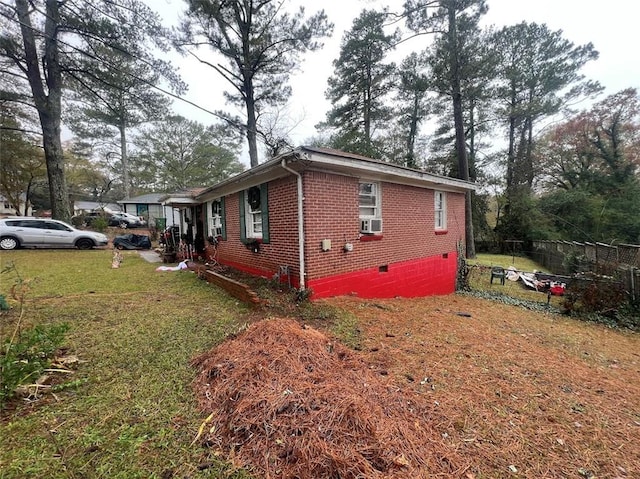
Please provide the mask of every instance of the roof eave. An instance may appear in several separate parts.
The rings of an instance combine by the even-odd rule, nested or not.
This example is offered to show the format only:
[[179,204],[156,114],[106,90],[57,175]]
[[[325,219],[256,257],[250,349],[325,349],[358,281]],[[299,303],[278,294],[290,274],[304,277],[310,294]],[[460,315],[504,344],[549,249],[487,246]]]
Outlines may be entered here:
[[240,191],[252,186],[288,176],[290,172],[281,167],[282,160],[286,160],[288,166],[299,171],[316,168],[341,174],[426,188],[434,188],[457,192],[475,191],[479,187],[475,183],[425,172],[346,153],[324,152],[318,149],[306,147],[301,147],[279,156],[210,187],[194,197],[194,202],[199,203]]
[[160,198],[160,203],[165,206],[188,206],[200,204],[200,201],[196,200],[196,198],[190,197],[178,197],[170,195],[161,199]]
[[453,191],[475,191],[479,187],[474,183],[454,178],[437,175],[419,170],[403,167],[398,165],[360,158],[351,158],[347,155],[342,156],[303,147],[302,151],[306,154],[306,162],[325,167],[330,170],[361,177],[365,177],[373,180],[386,181],[420,187],[437,188]]

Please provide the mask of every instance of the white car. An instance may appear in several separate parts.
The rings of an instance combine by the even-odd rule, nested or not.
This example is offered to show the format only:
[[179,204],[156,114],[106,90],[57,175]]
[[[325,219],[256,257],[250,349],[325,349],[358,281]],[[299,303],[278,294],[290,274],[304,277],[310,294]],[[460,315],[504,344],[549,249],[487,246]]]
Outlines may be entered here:
[[112,214],[108,221],[109,226],[119,226],[123,228],[130,228],[141,227],[146,225],[146,221],[142,218],[128,213],[122,212]]
[[108,244],[108,237],[101,233],[79,230],[61,221],[48,218],[24,217],[8,217],[0,220],[0,250],[12,250],[20,247],[41,248],[68,248],[75,247],[79,249],[90,249],[97,246],[104,246]]

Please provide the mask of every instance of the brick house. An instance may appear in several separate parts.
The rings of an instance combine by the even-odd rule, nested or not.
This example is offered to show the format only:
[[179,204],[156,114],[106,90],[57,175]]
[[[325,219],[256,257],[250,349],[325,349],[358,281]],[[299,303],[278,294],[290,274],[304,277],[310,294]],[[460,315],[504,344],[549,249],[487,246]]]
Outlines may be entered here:
[[458,245],[464,241],[465,209],[465,192],[475,188],[471,183],[407,168],[344,152],[321,148],[301,147],[190,196],[166,197],[165,202],[181,208],[185,227],[190,228],[198,250],[203,250],[204,238],[217,237],[217,262],[249,273],[288,282],[297,287],[311,290],[314,298],[351,294],[363,297],[410,297],[452,293],[455,288]]

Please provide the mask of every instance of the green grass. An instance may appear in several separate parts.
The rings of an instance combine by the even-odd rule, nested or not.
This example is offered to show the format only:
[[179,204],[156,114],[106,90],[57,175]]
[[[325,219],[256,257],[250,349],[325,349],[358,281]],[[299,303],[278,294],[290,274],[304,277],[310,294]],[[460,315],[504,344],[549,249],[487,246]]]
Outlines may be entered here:
[[[505,255],[489,254],[478,254],[476,258],[472,260],[467,260],[467,264],[470,266],[469,283],[472,289],[476,291],[485,292],[499,296],[502,295],[543,304],[547,304],[547,297],[546,293],[539,292],[525,287],[521,281],[514,282],[507,280],[504,286],[500,284],[499,280],[494,279],[493,284],[490,281],[491,277],[490,270],[491,266],[500,266],[504,268],[514,267],[516,270],[525,272],[544,271],[543,267],[530,259],[525,257]],[[551,296],[551,304],[559,308],[563,301],[562,297]]]
[[471,265],[498,266],[505,268],[512,266],[520,271],[531,272],[535,270],[542,271],[543,267],[526,257],[494,254],[477,254],[477,258],[466,261]]
[[[71,327],[64,342],[68,354],[77,355],[81,362],[74,373],[63,378],[67,385],[59,392],[31,405],[21,404],[4,412],[0,424],[0,478],[46,477],[51,478],[161,478],[165,477],[216,478],[245,478],[250,476],[218,458],[214,450],[191,444],[204,417],[196,408],[190,386],[195,373],[188,363],[194,356],[218,344],[244,323],[245,307],[218,289],[198,279],[190,272],[154,272],[156,265],[145,262],[134,252],[126,252],[121,269],[111,269],[111,252],[106,250],[86,251],[35,251],[3,252],[0,256],[1,267],[12,261],[23,279],[33,279],[25,306],[25,324],[45,324],[66,323]],[[10,334],[15,312],[0,316],[0,341]],[[0,293],[8,297],[13,277],[3,274],[0,278]]]

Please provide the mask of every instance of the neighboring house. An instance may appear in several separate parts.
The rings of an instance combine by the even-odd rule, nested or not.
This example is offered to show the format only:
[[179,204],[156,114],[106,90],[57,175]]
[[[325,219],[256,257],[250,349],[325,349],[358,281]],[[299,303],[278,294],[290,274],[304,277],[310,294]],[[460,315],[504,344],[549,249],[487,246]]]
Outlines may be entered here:
[[29,206],[25,215],[24,209],[26,198],[26,194],[20,194],[19,200],[20,202],[18,212],[4,196],[0,195],[0,217],[7,216],[13,216],[17,215],[24,216],[32,216],[33,210],[31,206]]
[[91,201],[74,201],[73,206],[73,214],[74,216],[92,212],[102,210],[106,213],[111,214],[121,211],[121,208],[116,204]]
[[406,168],[349,153],[320,148],[302,147],[271,160],[193,195],[173,195],[165,198],[166,203],[181,208],[197,249],[201,250],[203,238],[218,237],[218,262],[249,273],[290,282],[296,287],[312,290],[313,298],[350,294],[362,297],[410,297],[452,293],[455,289],[458,252],[464,241],[466,191],[476,189],[472,183]]
[[118,204],[121,205],[124,212],[147,219],[149,225],[163,224],[167,226],[179,225],[180,215],[179,209],[165,205],[159,200],[167,195],[162,193],[150,193],[123,200],[118,201]]

